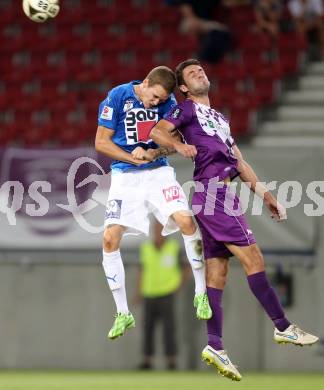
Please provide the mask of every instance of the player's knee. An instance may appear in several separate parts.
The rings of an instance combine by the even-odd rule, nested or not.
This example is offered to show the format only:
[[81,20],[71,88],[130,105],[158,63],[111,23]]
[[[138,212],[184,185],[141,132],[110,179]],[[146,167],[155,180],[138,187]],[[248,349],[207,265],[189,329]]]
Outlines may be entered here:
[[219,289],[223,290],[224,289],[226,284],[227,278],[226,276],[220,275],[213,273],[207,273],[206,276],[206,283],[208,287],[216,288]]
[[224,289],[224,288],[226,284],[228,271],[228,266],[227,262],[220,262],[222,263],[214,264],[211,266],[207,266],[206,273],[206,281],[207,285],[211,287],[220,289]]
[[110,252],[115,251],[119,249],[119,238],[114,235],[113,232],[108,229],[105,229],[103,237],[103,248],[105,252]]
[[220,263],[219,262],[218,269],[218,273],[220,276],[221,277],[225,279],[226,280],[228,272],[228,261],[224,261]]
[[197,228],[196,227],[193,220],[190,216],[182,216],[178,215],[175,219],[176,222],[179,227],[179,228],[183,234],[188,235],[193,235],[196,231]]
[[255,246],[251,249],[251,255],[249,258],[248,264],[246,265],[247,271],[250,274],[264,271],[264,259],[259,247]]

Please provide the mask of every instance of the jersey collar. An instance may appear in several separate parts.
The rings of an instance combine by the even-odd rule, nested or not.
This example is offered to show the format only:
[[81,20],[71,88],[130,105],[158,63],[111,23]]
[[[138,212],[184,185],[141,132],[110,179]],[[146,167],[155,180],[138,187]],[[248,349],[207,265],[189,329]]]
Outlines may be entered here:
[[135,92],[134,86],[137,85],[141,84],[143,82],[139,80],[134,80],[130,82],[131,86],[131,90],[134,97],[139,103],[143,105],[143,103],[140,99]]

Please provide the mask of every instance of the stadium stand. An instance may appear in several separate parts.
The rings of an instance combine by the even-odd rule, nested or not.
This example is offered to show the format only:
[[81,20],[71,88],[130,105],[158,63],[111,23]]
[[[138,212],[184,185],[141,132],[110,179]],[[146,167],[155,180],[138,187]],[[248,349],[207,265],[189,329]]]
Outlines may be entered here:
[[[73,145],[92,142],[95,134],[98,104],[105,96],[106,91],[116,84],[143,77],[150,68],[156,65],[164,64],[173,68],[178,62],[195,55],[197,44],[195,37],[183,37],[178,30],[179,16],[176,9],[171,9],[161,0],[154,1],[142,0],[105,1],[67,0],[62,2],[59,16],[52,21],[42,24],[33,23],[26,18],[15,0],[3,0],[0,4],[0,71],[2,75],[0,82],[0,145],[15,144],[26,146],[57,145]],[[268,35],[253,32],[254,14],[252,5],[230,7],[224,13],[235,39],[235,44],[231,52],[217,65],[206,64],[212,83],[212,104],[229,116],[233,135],[244,136],[253,132],[257,112],[264,106],[276,102],[281,81],[288,74],[297,73],[307,45],[293,33],[280,34],[278,40],[272,40]]]

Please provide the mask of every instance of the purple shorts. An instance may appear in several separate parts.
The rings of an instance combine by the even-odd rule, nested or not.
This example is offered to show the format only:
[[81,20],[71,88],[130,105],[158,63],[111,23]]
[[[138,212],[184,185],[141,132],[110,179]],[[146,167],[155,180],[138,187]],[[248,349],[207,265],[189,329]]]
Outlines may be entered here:
[[[243,213],[242,213],[239,199],[226,185],[222,185],[215,190],[211,190],[205,186],[205,192],[195,192],[192,199],[192,208],[195,212],[195,216],[201,231],[203,243],[205,259],[216,257],[229,257],[233,255],[223,243],[230,243],[239,246],[248,246],[256,242],[252,232]],[[201,210],[197,213],[196,209]]]

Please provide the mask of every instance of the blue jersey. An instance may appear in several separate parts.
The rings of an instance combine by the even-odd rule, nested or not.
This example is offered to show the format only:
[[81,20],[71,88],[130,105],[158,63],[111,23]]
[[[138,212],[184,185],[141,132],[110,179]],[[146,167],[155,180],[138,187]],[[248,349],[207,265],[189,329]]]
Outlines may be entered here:
[[[115,144],[127,152],[131,153],[136,147],[140,146],[146,150],[150,148],[157,149],[158,145],[148,138],[151,130],[158,121],[163,118],[176,103],[174,96],[173,94],[164,102],[155,107],[147,109],[134,93],[134,85],[142,83],[139,81],[133,81],[129,83],[120,85],[112,89],[108,94],[106,98],[99,106],[98,125],[114,130],[114,134],[112,140]],[[158,167],[168,165],[167,159],[163,157],[151,162],[138,166],[122,161],[114,160],[111,165],[111,169],[123,171],[149,169]]]

